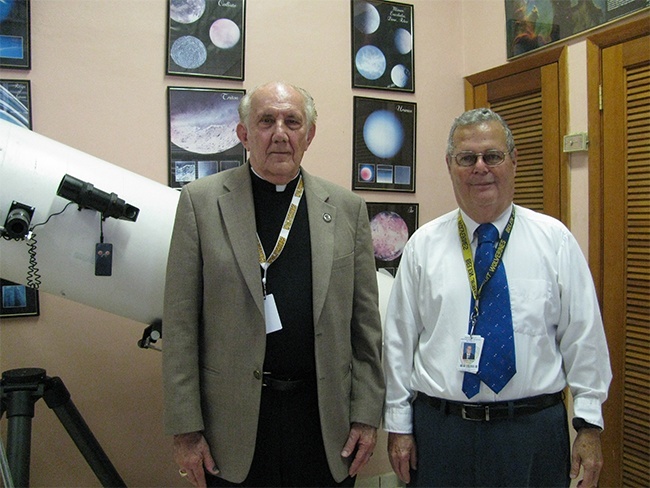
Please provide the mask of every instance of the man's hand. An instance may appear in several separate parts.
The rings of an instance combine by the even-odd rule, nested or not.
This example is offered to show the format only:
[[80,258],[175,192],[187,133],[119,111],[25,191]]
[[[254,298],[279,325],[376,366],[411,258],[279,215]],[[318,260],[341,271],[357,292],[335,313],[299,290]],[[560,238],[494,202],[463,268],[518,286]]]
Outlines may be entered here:
[[603,464],[603,460],[600,436],[600,430],[596,428],[582,428],[579,431],[573,445],[572,454],[572,462],[570,475],[571,479],[577,478],[580,472],[581,465],[584,470],[583,475],[583,479],[578,482],[577,486],[581,488],[594,488],[598,486],[599,477]]
[[176,462],[180,468],[179,473],[184,476],[195,486],[199,488],[206,487],[205,470],[216,475],[219,471],[211,454],[208,444],[203,435],[199,432],[174,435],[173,446],[174,444],[174,457]]
[[349,469],[349,475],[355,477],[361,469],[368,461],[372,455],[376,444],[377,436],[376,428],[366,424],[360,423],[352,423],[348,439],[341,454],[343,458],[348,458],[356,449],[356,454],[352,463]]
[[389,432],[388,437],[388,454],[391,465],[394,471],[400,480],[406,484],[410,483],[410,469],[417,470],[417,451],[415,439],[412,434],[402,434]]

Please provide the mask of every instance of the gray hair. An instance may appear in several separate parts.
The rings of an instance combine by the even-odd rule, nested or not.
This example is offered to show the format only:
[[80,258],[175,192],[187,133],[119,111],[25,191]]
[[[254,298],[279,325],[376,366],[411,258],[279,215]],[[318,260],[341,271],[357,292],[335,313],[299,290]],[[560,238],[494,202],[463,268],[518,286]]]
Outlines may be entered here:
[[[303,100],[303,104],[308,129],[317,122],[317,113],[314,99],[308,91],[300,87],[288,83],[278,82],[279,85],[283,85],[292,89],[299,93]],[[251,109],[252,96],[261,88],[269,85],[268,82],[267,84],[258,86],[243,96],[238,107],[238,111],[241,123],[248,127],[248,123]]]
[[453,138],[456,130],[460,127],[475,125],[485,122],[497,121],[502,126],[505,134],[506,142],[508,153],[512,153],[515,148],[515,144],[513,135],[505,120],[499,114],[488,108],[479,108],[467,111],[455,119],[451,127],[449,134],[447,148],[447,155],[451,156],[455,150]]

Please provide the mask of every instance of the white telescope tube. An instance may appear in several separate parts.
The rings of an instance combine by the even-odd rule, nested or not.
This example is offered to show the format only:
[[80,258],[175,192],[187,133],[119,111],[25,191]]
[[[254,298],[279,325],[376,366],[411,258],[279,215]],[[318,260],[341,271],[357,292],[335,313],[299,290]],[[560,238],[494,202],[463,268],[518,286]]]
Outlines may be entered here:
[[[136,222],[107,218],[103,223],[104,241],[113,245],[112,276],[95,276],[95,246],[100,240],[100,212],[90,209],[78,210],[79,206],[73,202],[63,214],[52,217],[46,225],[36,227],[33,232],[36,243],[36,270],[40,276],[40,290],[147,324],[162,318],[165,268],[179,192],[166,186],[13,124],[0,120],[0,225],[3,225],[13,201],[35,208],[30,228],[47,220],[50,215],[62,210],[71,201],[56,195],[59,185],[66,174],[89,183],[107,193],[113,193],[140,210]],[[27,285],[30,263],[28,240],[0,240],[0,278]]]

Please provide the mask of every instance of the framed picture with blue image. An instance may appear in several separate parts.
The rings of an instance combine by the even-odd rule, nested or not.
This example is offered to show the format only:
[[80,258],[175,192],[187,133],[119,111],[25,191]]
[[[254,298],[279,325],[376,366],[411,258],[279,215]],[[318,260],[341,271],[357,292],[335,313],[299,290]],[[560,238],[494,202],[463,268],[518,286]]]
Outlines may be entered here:
[[0,118],[18,126],[28,129],[32,129],[31,98],[31,86],[29,80],[18,80],[0,79]]
[[30,15],[30,0],[2,0],[0,3],[0,68],[25,69],[31,69]]
[[236,128],[239,121],[238,106],[245,90],[174,87],[168,87],[169,169],[169,186],[178,189],[199,178],[239,166],[245,162],[246,152],[237,135]]
[[39,302],[39,294],[38,290],[8,280],[0,279],[0,318],[22,317],[29,316],[36,316],[40,315]]
[[354,97],[353,150],[353,177],[352,186],[353,190],[366,190],[408,192],[415,192],[416,104],[411,102],[360,97]]

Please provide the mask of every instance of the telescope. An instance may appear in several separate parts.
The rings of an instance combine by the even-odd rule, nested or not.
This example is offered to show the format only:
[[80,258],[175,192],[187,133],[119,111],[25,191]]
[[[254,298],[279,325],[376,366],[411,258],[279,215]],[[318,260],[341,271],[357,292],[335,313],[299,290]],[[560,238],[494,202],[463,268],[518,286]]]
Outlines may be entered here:
[[[0,277],[149,325],[162,319],[165,272],[168,251],[179,191],[19,126],[0,119],[0,220],[4,225],[0,232],[4,238],[0,240]],[[97,248],[103,237],[112,247],[112,273],[108,276],[95,275]],[[63,210],[72,202],[76,203],[79,211]]]

